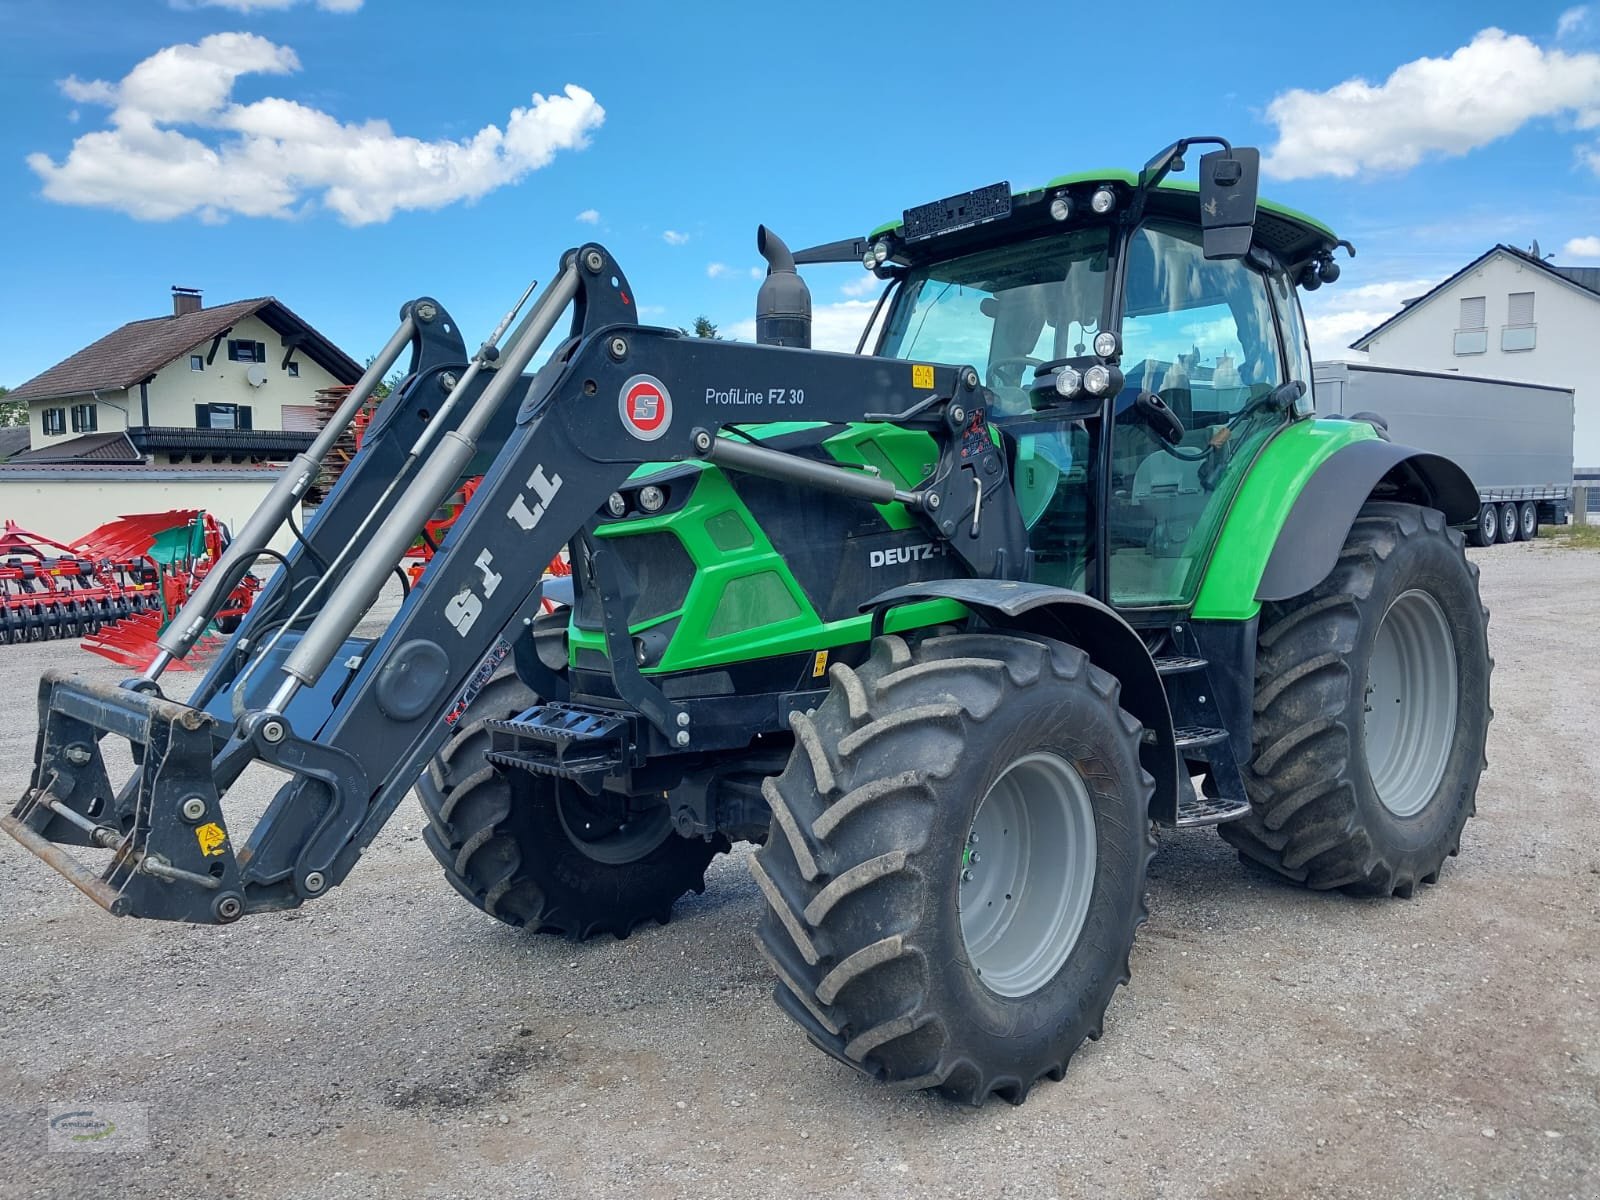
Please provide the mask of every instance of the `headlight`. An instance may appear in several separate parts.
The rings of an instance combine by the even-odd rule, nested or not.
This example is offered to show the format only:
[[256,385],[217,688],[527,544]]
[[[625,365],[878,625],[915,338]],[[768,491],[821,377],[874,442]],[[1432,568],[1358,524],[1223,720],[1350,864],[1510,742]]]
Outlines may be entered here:
[[1110,390],[1112,379],[1110,370],[1102,365],[1096,365],[1089,368],[1083,375],[1083,386],[1092,396],[1103,397]]
[[1115,356],[1120,349],[1118,336],[1113,332],[1108,330],[1096,334],[1093,343],[1093,348],[1096,355],[1103,358],[1110,358]]
[[611,516],[620,518],[627,513],[627,505],[625,499],[619,492],[612,492],[607,500],[607,509]]
[[665,493],[660,487],[653,485],[647,485],[639,490],[638,499],[640,506],[645,512],[652,513],[661,509],[665,502]]
[[1058,393],[1064,397],[1070,398],[1079,392],[1083,384],[1083,376],[1073,367],[1068,366],[1060,369],[1055,375],[1055,387]]
[[1054,220],[1061,222],[1068,220],[1072,214],[1072,205],[1070,199],[1065,196],[1057,196],[1050,202],[1049,213]]
[[1112,211],[1116,203],[1115,193],[1108,187],[1102,186],[1095,191],[1091,198],[1091,208],[1097,214],[1104,215]]
[[863,266],[868,270],[872,270],[879,264],[873,249],[869,247],[863,255],[862,262]]
[[880,265],[888,261],[891,252],[889,244],[884,240],[879,240],[872,245],[872,256],[876,265]]

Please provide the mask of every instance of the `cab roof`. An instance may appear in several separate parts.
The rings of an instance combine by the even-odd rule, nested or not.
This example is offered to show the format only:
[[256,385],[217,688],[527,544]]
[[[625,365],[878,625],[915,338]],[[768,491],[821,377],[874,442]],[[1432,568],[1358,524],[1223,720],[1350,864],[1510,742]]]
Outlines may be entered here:
[[[953,250],[974,240],[993,241],[1000,230],[1018,224],[1018,218],[1059,195],[1067,194],[1086,212],[1088,191],[1109,183],[1118,194],[1119,210],[1129,203],[1138,184],[1139,172],[1119,169],[1070,173],[1053,178],[1043,185],[1012,193],[1013,216],[949,236],[939,235],[916,245],[917,258],[924,247],[943,242]],[[1307,214],[1263,198],[1258,203],[1253,243],[1273,253],[1286,264],[1296,265],[1316,255],[1330,252],[1338,241],[1337,235],[1327,226]],[[1198,183],[1169,177],[1146,194],[1146,213],[1199,223]],[[901,231],[902,218],[878,226],[867,235],[867,241]],[[1025,219],[1021,223],[1025,228],[1037,222]]]

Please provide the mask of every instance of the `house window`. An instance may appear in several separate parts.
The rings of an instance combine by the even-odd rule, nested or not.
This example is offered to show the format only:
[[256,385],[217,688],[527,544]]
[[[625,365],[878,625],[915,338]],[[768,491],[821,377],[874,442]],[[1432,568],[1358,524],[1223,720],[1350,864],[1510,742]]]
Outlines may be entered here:
[[190,355],[189,362],[189,367],[192,372],[203,372],[205,365],[205,360],[203,355],[198,354]]
[[300,374],[300,363],[292,361],[286,367],[287,373],[290,378],[298,378]]
[[1457,356],[1487,353],[1486,297],[1461,297],[1458,328],[1454,336],[1454,352]]
[[196,427],[201,429],[246,430],[252,429],[252,408],[248,405],[214,403],[195,405]]
[[71,426],[73,431],[77,433],[91,433],[97,431],[97,405],[92,403],[74,405],[71,410]]
[[66,408],[55,407],[42,410],[42,429],[45,436],[62,435],[66,433]]
[[1508,294],[1507,324],[1502,328],[1501,349],[1505,352],[1516,352],[1532,350],[1536,347],[1536,327],[1534,317],[1534,292],[1522,292]]
[[229,339],[228,344],[228,356],[230,361],[250,363],[264,363],[266,359],[266,349],[265,344],[253,341]]

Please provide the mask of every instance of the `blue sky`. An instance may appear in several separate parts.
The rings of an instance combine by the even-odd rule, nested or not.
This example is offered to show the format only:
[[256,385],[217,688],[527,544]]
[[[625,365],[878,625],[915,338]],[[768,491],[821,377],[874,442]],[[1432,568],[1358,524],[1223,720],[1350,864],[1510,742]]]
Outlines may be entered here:
[[[733,332],[754,310],[755,224],[764,221],[796,246],[861,233],[907,206],[1003,178],[1023,187],[1067,170],[1136,165],[1177,135],[1216,132],[1267,151],[1266,194],[1319,216],[1359,247],[1341,282],[1307,299],[1318,355],[1331,353],[1411,296],[1500,240],[1557,253],[1558,262],[1600,262],[1600,5],[1344,2],[1337,9],[1234,2],[1198,22],[1193,4],[1007,4],[1005,23],[963,3],[872,4],[428,4],[415,0],[0,0],[0,158],[6,315],[0,322],[0,383],[17,384],[124,321],[169,311],[169,285],[203,287],[207,303],[273,293],[361,359],[385,340],[400,301],[428,292],[446,303],[472,340],[484,335],[530,277],[549,278],[561,250],[594,236],[618,255],[649,318],[684,325],[702,312]],[[859,268],[811,270],[820,331],[837,341],[863,318]],[[1138,12],[1138,29],[1117,30],[1116,16]]]

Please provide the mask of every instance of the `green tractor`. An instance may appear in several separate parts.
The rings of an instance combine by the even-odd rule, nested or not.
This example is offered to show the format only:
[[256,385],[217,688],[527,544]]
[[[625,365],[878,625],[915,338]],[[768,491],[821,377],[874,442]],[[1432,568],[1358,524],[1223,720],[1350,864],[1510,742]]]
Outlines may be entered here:
[[[413,300],[350,408],[409,344],[412,370],[369,427],[361,454],[188,703],[160,696],[159,676],[296,498],[292,482],[240,534],[142,676],[114,689],[47,675],[35,779],[3,826],[115,914],[222,923],[311,900],[341,880],[414,780],[429,821],[424,839],[460,895],[501,922],[578,938],[661,920],[736,840],[759,844],[750,866],[766,902],[758,933],[779,1004],[826,1053],[875,1078],[980,1104],[992,1093],[1018,1103],[1101,1028],[1142,921],[1154,826],[1213,826],[1243,857],[1305,887],[1388,897],[1435,881],[1473,812],[1490,712],[1486,615],[1459,528],[1477,516],[1477,491],[1455,464],[1390,442],[1380,421],[1313,419],[1309,346],[1295,290],[1335,281],[1337,237],[1310,217],[1256,200],[1257,152],[1201,137],[1171,145],[1140,171],[1068,175],[1026,192],[998,184],[908,210],[872,233],[794,253],[765,229],[756,345],[705,341],[637,324],[631,286],[603,246],[579,246],[500,350],[516,309],[471,359],[437,301]],[[809,350],[810,303],[799,265],[857,261],[887,284],[856,355]],[[423,521],[466,473],[485,479],[384,635],[352,633]],[[228,785],[257,760],[290,777],[236,856],[221,812]],[[139,775],[113,791],[97,749],[106,730],[143,744]],[[118,851],[100,876],[60,853],[58,841]],[[537,570],[565,545],[573,568],[567,602]],[[522,373],[566,310],[572,329],[535,374]],[[1200,143],[1197,185],[1171,178]]]

